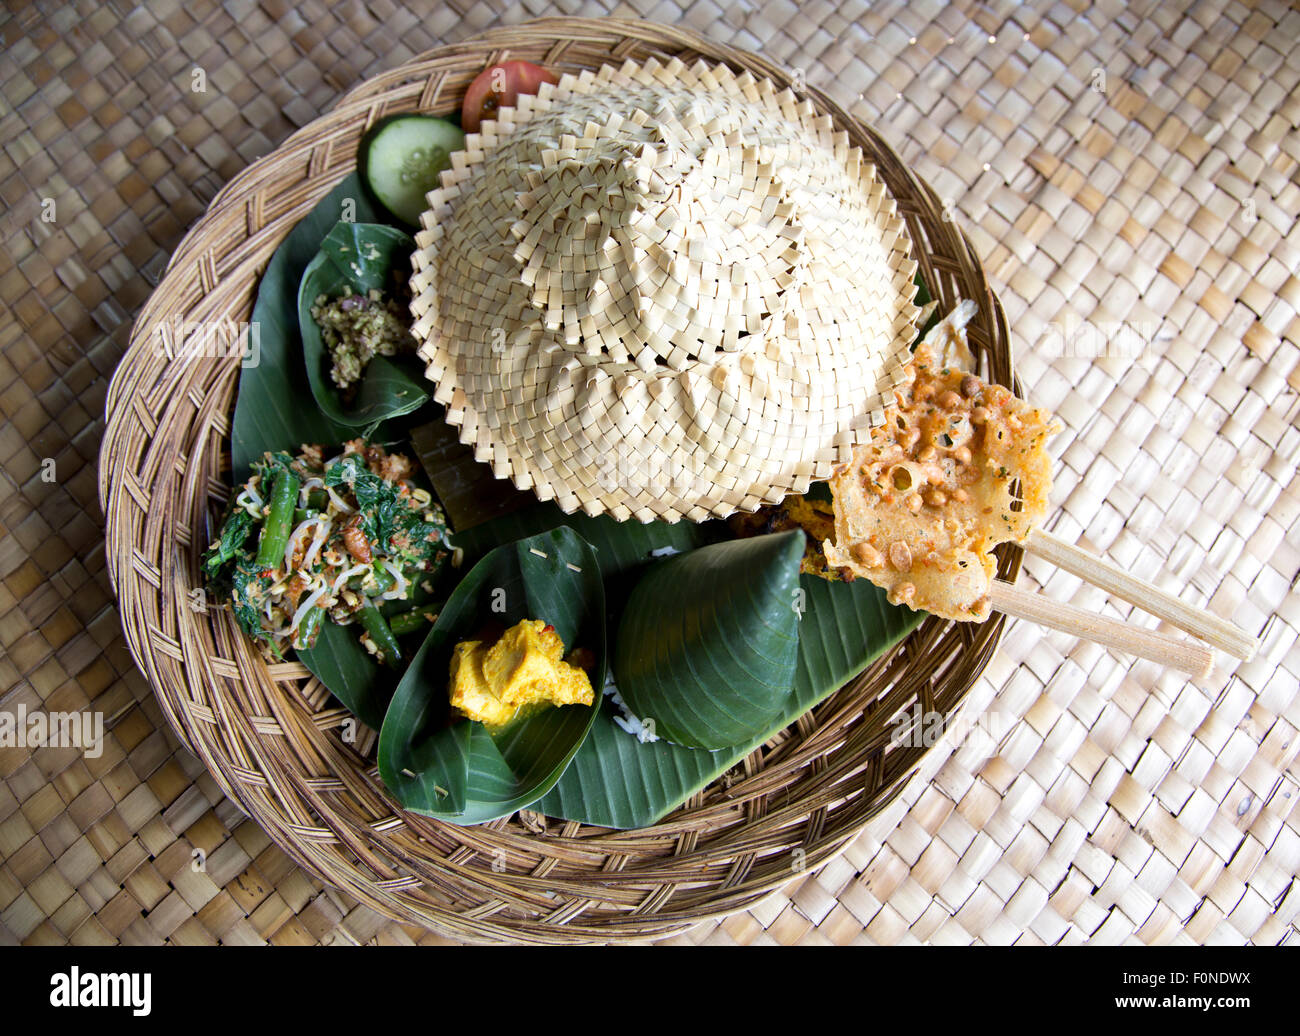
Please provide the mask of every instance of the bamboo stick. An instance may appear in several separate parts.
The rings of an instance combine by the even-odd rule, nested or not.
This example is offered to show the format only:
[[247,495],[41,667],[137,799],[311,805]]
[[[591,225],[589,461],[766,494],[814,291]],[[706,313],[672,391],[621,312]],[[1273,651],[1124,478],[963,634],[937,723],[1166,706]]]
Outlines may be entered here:
[[1144,610],[1167,621],[1218,649],[1243,660],[1250,660],[1258,646],[1258,639],[1230,622],[1194,607],[1123,569],[1113,562],[1102,559],[1039,528],[1032,532],[1024,546],[1027,551]]
[[1101,616],[1000,580],[993,580],[989,596],[993,609],[1012,617],[1020,618],[1188,673],[1199,679],[1206,677],[1214,666],[1214,651],[1209,645],[1159,632],[1133,627],[1126,623]]

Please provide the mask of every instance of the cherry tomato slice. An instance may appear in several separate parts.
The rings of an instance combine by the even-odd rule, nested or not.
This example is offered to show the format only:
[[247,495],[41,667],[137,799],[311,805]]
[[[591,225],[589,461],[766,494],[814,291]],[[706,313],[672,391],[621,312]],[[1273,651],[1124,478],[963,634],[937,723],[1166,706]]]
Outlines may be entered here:
[[521,60],[513,60],[487,67],[470,84],[463,103],[462,114],[462,129],[468,133],[478,132],[484,119],[494,119],[499,108],[515,106],[518,96],[536,94],[543,82],[558,83],[557,77],[546,68]]

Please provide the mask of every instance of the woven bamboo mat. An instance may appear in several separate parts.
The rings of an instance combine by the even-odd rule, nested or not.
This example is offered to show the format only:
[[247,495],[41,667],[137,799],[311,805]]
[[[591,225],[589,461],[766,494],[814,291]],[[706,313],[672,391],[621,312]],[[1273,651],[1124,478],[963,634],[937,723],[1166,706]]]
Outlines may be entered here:
[[[1222,664],[1204,688],[1030,626],[1017,625],[908,790],[838,859],[744,914],[695,928],[677,943],[1284,942],[1300,938],[1300,642],[1300,275],[1300,13],[1284,4],[1083,4],[791,3],[566,0],[513,7],[479,0],[435,4],[164,1],[146,4],[87,1],[0,14],[0,193],[5,209],[0,271],[0,711],[94,709],[106,718],[102,756],[71,749],[0,749],[0,943],[439,943],[439,937],[390,922],[303,874],[240,813],[174,738],[124,647],[106,578],[94,473],[105,391],[134,316],[182,234],[222,184],[365,76],[499,22],[557,13],[674,20],[799,69],[877,127],[942,195],[979,250],[1016,331],[1018,370],[1031,396],[1062,415],[1054,528],[1264,636],[1255,662]],[[1102,608],[1099,595],[1030,559],[1027,576],[1061,599]]]

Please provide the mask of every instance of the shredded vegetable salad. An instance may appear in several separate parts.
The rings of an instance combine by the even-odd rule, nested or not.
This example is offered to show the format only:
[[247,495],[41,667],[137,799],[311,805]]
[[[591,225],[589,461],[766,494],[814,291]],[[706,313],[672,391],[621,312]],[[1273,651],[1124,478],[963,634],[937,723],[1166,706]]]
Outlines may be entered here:
[[405,457],[357,439],[344,444],[341,454],[325,461],[320,447],[307,445],[296,457],[286,452],[266,453],[238,494],[218,536],[203,555],[202,566],[212,588],[228,601],[240,626],[280,656],[285,646],[311,648],[325,619],[344,625],[359,624],[362,644],[382,662],[394,666],[401,658],[394,635],[419,626],[433,616],[426,614],[386,616],[381,610],[389,602],[413,600],[418,588],[430,592],[432,577],[452,552],[445,514],[427,491],[412,484],[412,463]]

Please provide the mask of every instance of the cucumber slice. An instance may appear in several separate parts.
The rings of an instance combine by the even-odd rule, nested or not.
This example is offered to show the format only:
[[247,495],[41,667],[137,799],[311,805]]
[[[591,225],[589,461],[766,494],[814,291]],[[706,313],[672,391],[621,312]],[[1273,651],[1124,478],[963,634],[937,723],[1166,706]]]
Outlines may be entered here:
[[410,226],[418,226],[426,206],[426,194],[438,186],[441,171],[450,166],[450,153],[463,148],[465,134],[455,125],[443,119],[420,115],[398,115],[385,120],[372,129],[362,144],[360,162],[362,179],[375,199],[395,217]]

